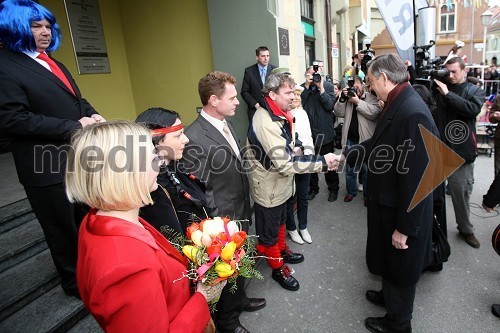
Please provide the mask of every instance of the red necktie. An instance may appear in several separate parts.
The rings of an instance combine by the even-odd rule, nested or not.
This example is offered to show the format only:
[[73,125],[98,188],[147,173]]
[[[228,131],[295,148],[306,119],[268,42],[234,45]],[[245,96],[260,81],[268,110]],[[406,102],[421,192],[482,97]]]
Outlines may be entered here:
[[48,63],[49,66],[53,74],[59,78],[61,82],[63,82],[72,93],[76,96],[74,90],[69,81],[58,65],[50,58],[48,56],[46,53],[39,53],[38,58]]

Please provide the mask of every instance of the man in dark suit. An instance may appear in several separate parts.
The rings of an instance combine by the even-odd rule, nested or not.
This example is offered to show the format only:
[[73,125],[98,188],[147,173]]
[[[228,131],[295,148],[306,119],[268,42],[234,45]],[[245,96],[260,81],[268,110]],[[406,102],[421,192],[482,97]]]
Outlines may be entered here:
[[[214,216],[227,216],[235,220],[251,220],[248,178],[243,171],[243,166],[240,154],[241,147],[236,137],[232,124],[227,121],[226,117],[234,116],[236,108],[239,104],[235,87],[236,81],[234,77],[227,73],[219,72],[210,72],[199,81],[198,89],[203,108],[197,119],[186,129],[185,133],[190,141],[184,153],[184,167],[205,182],[208,206],[212,208]],[[231,293],[228,286],[224,288],[218,303],[214,321],[219,332],[234,332],[243,333],[248,332],[239,322],[240,311],[255,311],[265,306],[265,299],[247,298],[244,289],[244,279],[240,277],[237,281],[237,289],[236,293]],[[248,222],[242,222],[243,229],[248,232]]]
[[261,46],[256,49],[256,57],[257,63],[246,68],[242,84],[241,93],[242,98],[244,99],[248,106],[248,114],[249,120],[251,120],[256,110],[261,106],[265,105],[263,96],[261,92],[265,81],[272,71],[276,66],[269,64],[270,56],[269,49],[265,46]]
[[425,128],[435,136],[439,135],[428,107],[408,82],[407,70],[399,56],[392,54],[385,54],[374,59],[368,70],[367,78],[371,88],[385,104],[372,138],[353,146],[343,153],[350,165],[361,162],[356,161],[358,153],[364,153],[364,159],[368,166],[368,232],[366,253],[368,269],[371,273],[382,276],[382,291],[369,290],[366,294],[367,299],[374,304],[385,307],[387,313],[385,317],[366,318],[365,325],[370,332],[412,332],[411,323],[416,286],[421,273],[431,262],[432,223],[433,205],[432,195],[428,195],[411,209],[410,204],[416,192],[429,160],[420,127]]
[[37,3],[25,0],[6,0],[0,4],[0,39],[4,47],[0,51],[0,129],[11,139],[12,151],[20,183],[24,186],[29,201],[38,220],[41,225],[55,265],[61,277],[61,284],[66,294],[78,297],[75,274],[77,254],[77,237],[78,227],[85,213],[85,209],[70,202],[66,196],[64,182],[66,158],[70,136],[73,131],[93,123],[104,120],[81,95],[77,86],[67,69],[60,63],[47,56],[46,51],[56,51],[60,43],[60,30],[52,13]]

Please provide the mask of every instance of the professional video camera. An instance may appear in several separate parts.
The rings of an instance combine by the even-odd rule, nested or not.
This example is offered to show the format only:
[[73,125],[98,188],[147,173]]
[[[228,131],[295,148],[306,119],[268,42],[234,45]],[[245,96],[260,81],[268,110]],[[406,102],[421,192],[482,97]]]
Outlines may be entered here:
[[347,90],[347,94],[345,94],[342,92],[340,97],[339,100],[342,103],[346,103],[350,97],[352,97],[356,95],[356,88],[354,87],[354,83],[355,81],[353,76],[349,76],[351,77],[348,77],[347,86],[348,84]]
[[365,73],[367,73],[367,63],[375,57],[375,52],[371,47],[371,39],[366,37],[363,41],[366,47],[366,49],[361,51],[362,55],[363,53],[363,57],[361,60],[361,70]]
[[435,41],[431,39],[429,44],[420,46],[415,46],[413,47],[416,52],[415,57],[415,69],[417,73],[417,78],[415,79],[415,83],[419,83],[425,85],[431,90],[433,86],[433,79],[438,79],[442,81],[446,81],[450,74],[449,70],[444,67],[443,61],[441,57],[437,57],[433,59],[430,59],[429,49],[435,45]]
[[317,62],[313,62],[313,69],[314,73],[312,74],[313,82],[321,82],[322,79],[321,74],[318,73],[319,67],[319,63]]

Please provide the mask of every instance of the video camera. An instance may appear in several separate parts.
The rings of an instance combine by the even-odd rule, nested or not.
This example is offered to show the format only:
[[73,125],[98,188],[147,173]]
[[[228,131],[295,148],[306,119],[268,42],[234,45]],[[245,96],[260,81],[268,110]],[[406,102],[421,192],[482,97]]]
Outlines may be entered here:
[[345,103],[349,100],[348,99],[356,95],[356,89],[354,86],[355,80],[353,76],[349,76],[351,77],[348,77],[347,86],[348,84],[347,91],[347,95],[342,92],[340,97],[339,100],[341,103]]
[[433,86],[433,79],[438,79],[441,81],[446,81],[450,74],[449,70],[445,67],[442,58],[438,57],[430,59],[429,49],[435,45],[435,41],[431,39],[429,44],[421,46],[414,46],[414,50],[416,51],[415,64],[416,65],[415,69],[417,73],[417,78],[415,79],[415,83],[419,83],[425,85],[431,90]]
[[317,62],[313,62],[313,69],[314,73],[312,75],[313,82],[321,82],[322,79],[321,74],[318,73],[319,67],[319,63]]
[[371,39],[367,38],[366,37],[363,41],[366,47],[367,48],[359,53],[363,54],[363,58],[361,60],[361,70],[365,73],[367,73],[367,63],[372,60],[375,56],[375,52],[371,47]]

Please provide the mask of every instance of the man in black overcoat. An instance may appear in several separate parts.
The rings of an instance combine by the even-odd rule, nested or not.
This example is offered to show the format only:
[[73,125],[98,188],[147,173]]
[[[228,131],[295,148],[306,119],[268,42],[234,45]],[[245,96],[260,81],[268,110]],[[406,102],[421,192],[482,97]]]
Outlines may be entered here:
[[368,202],[368,231],[366,257],[369,272],[382,276],[382,291],[369,290],[366,295],[368,300],[376,305],[385,306],[387,313],[384,317],[366,318],[365,325],[370,332],[412,332],[411,323],[416,286],[421,273],[431,263],[431,246],[433,202],[431,193],[410,210],[410,205],[429,161],[420,126],[438,136],[438,132],[428,107],[408,82],[406,68],[399,56],[390,53],[375,58],[369,68],[367,78],[371,87],[385,104],[372,138],[345,151],[340,159],[347,157],[347,162],[351,165],[358,162],[356,158],[362,154],[368,166],[368,188],[370,188]]

